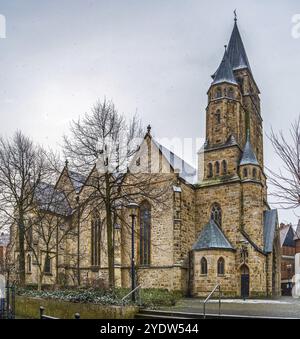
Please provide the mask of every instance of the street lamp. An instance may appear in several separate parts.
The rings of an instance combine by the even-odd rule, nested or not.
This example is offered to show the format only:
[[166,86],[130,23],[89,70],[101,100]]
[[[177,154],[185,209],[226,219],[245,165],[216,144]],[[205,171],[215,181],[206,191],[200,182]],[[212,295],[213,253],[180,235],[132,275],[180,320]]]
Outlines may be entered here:
[[[136,213],[139,207],[139,205],[133,202],[132,202],[127,205],[128,210],[129,208],[131,212],[130,216],[132,220],[131,227],[131,277],[132,287],[132,291],[134,291],[136,287],[135,278],[135,239],[134,235],[135,227],[134,228],[135,224]],[[133,292],[132,295],[132,300],[134,303],[136,299],[135,296],[135,292]]]

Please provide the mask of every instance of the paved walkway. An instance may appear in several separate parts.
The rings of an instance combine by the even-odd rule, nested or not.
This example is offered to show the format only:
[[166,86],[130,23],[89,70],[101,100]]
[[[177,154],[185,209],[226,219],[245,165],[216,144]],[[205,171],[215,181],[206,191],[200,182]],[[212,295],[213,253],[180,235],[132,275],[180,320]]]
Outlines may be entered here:
[[[250,299],[248,300],[226,299],[222,300],[221,309],[221,314],[236,315],[244,315],[268,317],[291,318],[300,318],[300,299],[294,299],[291,297],[284,297],[274,300],[254,300]],[[164,307],[160,308],[163,310],[170,310],[179,312],[198,313],[203,313],[203,300],[195,298],[190,299],[182,299],[173,307],[168,308]],[[206,307],[206,314],[218,314],[218,300],[211,300]]]

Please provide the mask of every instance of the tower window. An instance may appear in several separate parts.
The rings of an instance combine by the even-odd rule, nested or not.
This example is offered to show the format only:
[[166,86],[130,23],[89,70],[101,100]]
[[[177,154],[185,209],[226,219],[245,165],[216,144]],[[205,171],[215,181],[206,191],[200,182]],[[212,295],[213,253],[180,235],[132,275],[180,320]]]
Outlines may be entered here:
[[220,124],[221,122],[221,114],[220,110],[217,110],[216,114],[215,112],[215,120],[216,124]]
[[254,167],[253,172],[253,178],[256,179],[257,177],[257,171]]
[[215,172],[217,176],[220,174],[220,163],[217,161],[215,164]]
[[228,92],[228,97],[230,98],[234,98],[234,92],[233,88],[230,88]]
[[244,178],[247,178],[248,176],[248,172],[247,168],[244,168],[243,170],[243,174]]
[[224,159],[222,162],[222,174],[225,175],[227,174],[227,163]]
[[219,86],[216,91],[216,98],[221,98],[222,96],[222,90]]
[[139,261],[140,265],[147,266],[151,265],[150,264],[150,249],[151,241],[150,237],[151,233],[151,207],[149,203],[147,202],[143,202],[140,209],[140,251]]
[[213,175],[213,166],[210,162],[208,165],[208,178],[211,178]]
[[225,273],[225,261],[222,257],[220,258],[219,259],[217,263],[217,271],[218,275],[224,275]]
[[221,229],[222,223],[222,211],[220,205],[218,203],[214,203],[211,209],[211,220],[213,220]]
[[200,264],[201,266],[201,275],[207,275],[208,269],[207,261],[205,257],[204,256],[201,260]]

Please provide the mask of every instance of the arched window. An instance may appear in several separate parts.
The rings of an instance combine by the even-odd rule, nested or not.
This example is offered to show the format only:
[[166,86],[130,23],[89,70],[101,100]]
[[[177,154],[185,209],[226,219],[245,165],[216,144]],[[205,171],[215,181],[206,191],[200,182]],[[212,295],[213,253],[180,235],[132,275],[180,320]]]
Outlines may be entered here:
[[200,260],[201,270],[201,275],[207,275],[208,270],[207,269],[207,261],[205,257],[202,257],[201,262]]
[[215,174],[218,176],[220,173],[220,163],[217,161],[215,164]]
[[212,207],[211,210],[211,218],[220,228],[222,225],[222,212],[221,208],[219,204],[215,203]]
[[227,163],[224,159],[222,162],[222,174],[225,175],[227,174]]
[[31,256],[29,253],[27,256],[27,272],[30,273],[31,273],[32,265]]
[[248,176],[248,172],[247,168],[244,168],[243,170],[243,174],[244,178],[247,178]]
[[101,225],[100,218],[98,214],[99,213],[94,213],[91,223],[91,265],[94,266],[100,266],[100,254],[101,234]]
[[257,171],[255,167],[253,170],[253,174],[252,172],[253,176],[253,178],[256,179],[257,177]]
[[208,176],[210,179],[213,175],[213,166],[210,162],[208,165]]
[[225,273],[225,261],[222,257],[220,258],[219,259],[217,263],[217,271],[218,275],[224,275]]
[[221,98],[222,96],[222,90],[219,86],[216,91],[216,98]]
[[151,205],[147,202],[146,201],[141,204],[140,211],[140,250],[139,261],[140,265],[145,266],[149,266],[150,264],[150,254],[151,238],[150,240],[151,232]]
[[45,259],[44,269],[44,273],[49,274],[51,273],[51,259],[48,253],[47,252]]
[[217,110],[215,114],[215,121],[217,125],[221,123],[221,114],[220,110]]
[[228,92],[228,97],[230,98],[234,98],[234,92],[233,88],[230,88]]

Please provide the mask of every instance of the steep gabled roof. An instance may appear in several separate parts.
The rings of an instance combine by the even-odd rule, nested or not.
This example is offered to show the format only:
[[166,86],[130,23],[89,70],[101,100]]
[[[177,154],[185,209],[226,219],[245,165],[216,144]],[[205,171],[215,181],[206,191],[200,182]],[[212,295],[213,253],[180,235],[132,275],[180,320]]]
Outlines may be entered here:
[[295,233],[291,224],[287,225],[286,225],[280,229],[280,243],[281,247],[285,246],[290,247],[295,247],[295,243],[294,239]]
[[195,168],[194,168],[178,156],[168,149],[159,143],[153,138],[152,139],[152,140],[154,144],[161,152],[164,157],[170,165],[171,166],[173,170],[179,170],[179,176],[183,179],[188,183],[193,184],[196,182],[197,176],[197,172]]
[[196,242],[193,246],[193,250],[198,251],[198,250],[215,249],[234,250],[234,249],[223,233],[222,231],[213,220],[210,220],[208,224],[206,225],[205,225]]
[[264,211],[264,251],[267,253],[271,253],[273,250],[273,244],[276,232],[276,228],[278,221],[278,217],[277,210],[268,210]]
[[68,174],[74,189],[76,193],[79,193],[82,187],[85,183],[86,181],[86,177],[79,173],[72,171],[68,170]]
[[235,22],[234,26],[227,50],[230,63],[233,69],[234,70],[246,68],[251,72],[251,68],[248,59],[244,46],[239,30],[237,24],[236,19]]
[[72,213],[72,209],[69,204],[68,200],[64,192],[57,190],[53,185],[43,182],[36,186],[35,195],[35,200],[39,208],[42,210],[66,216],[70,215]]
[[240,162],[240,166],[243,165],[259,165],[255,154],[252,147],[250,140],[249,131],[247,134],[247,140],[244,148],[242,157]]
[[219,67],[213,77],[214,81],[213,79],[212,85],[213,85],[225,82],[237,85],[237,82],[233,73],[232,66],[229,60],[227,51],[225,49],[225,52],[223,58]]

